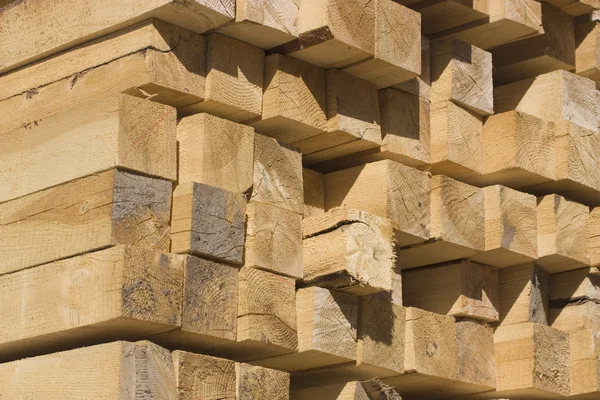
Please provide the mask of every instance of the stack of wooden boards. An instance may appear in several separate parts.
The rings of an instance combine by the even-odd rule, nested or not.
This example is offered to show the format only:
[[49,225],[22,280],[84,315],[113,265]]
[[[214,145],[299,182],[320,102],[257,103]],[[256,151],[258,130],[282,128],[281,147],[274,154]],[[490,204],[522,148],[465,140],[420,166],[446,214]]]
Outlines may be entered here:
[[600,0],[257,0],[0,0],[0,399],[163,399],[167,400],[250,399],[599,399],[600,394],[600,55]]

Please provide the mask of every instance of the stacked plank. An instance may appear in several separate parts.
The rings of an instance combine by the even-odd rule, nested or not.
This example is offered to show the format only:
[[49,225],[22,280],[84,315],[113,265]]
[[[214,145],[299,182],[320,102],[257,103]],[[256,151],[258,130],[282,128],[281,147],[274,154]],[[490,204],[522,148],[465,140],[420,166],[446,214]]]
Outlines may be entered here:
[[600,21],[597,0],[508,0],[486,1],[432,0],[227,0],[87,1],[0,0],[0,316],[0,399],[363,399],[543,399],[565,397],[592,399],[600,397],[600,135]]

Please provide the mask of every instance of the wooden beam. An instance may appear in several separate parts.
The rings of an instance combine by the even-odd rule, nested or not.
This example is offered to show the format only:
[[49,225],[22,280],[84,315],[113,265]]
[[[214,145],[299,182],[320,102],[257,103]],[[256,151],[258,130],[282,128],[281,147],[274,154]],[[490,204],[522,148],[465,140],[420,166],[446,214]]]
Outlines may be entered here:
[[430,42],[428,38],[422,35],[421,40],[421,74],[417,77],[402,83],[394,86],[394,88],[416,95],[426,100],[431,100],[431,95],[430,91],[431,87],[431,67]]
[[265,50],[270,49],[297,38],[298,34],[298,29],[297,24],[299,9],[299,2],[296,0],[286,0],[272,3],[268,0],[235,0],[235,20],[217,29],[217,32],[222,34],[250,44]]
[[600,57],[598,53],[598,47],[600,43],[600,38],[599,33],[600,29],[600,25],[597,21],[593,21],[575,25],[576,51],[576,73],[581,76],[591,79],[595,82],[598,88],[600,81]]
[[[487,7],[481,7],[489,17],[442,32],[436,35],[441,37],[450,36],[469,43],[482,49],[489,49],[527,37],[535,36],[544,33],[542,26],[542,8],[540,3],[534,0],[502,0],[487,2]],[[477,2],[473,4],[481,5],[485,2]]]
[[463,25],[488,18],[488,8],[486,2],[474,1],[466,2],[459,0],[435,0],[431,1],[419,0],[400,0],[400,3],[408,5],[422,14],[422,30],[424,35],[429,37],[437,33],[441,32]]
[[491,51],[494,61],[494,82],[501,85],[533,77],[557,70],[572,70],[576,65],[575,52],[576,45],[573,20],[571,16],[552,6],[547,2],[542,2],[542,16],[543,34],[498,46]]
[[204,112],[237,122],[244,122],[260,116],[262,111],[262,96],[265,52],[263,50],[232,38],[215,33],[207,37],[205,93],[204,101],[187,106],[181,110],[182,115],[187,115]]
[[436,175],[431,178],[430,212],[431,224],[430,237],[428,241],[403,248],[397,248],[398,264],[403,270],[422,266],[435,264],[474,256],[485,249],[485,234],[484,195],[482,189],[457,181],[442,175]]
[[496,365],[494,347],[494,329],[485,323],[469,320],[461,320],[456,322],[456,334],[458,349],[458,381],[462,383],[466,391],[474,393],[479,392],[486,392],[493,391],[496,387]]
[[181,254],[185,253],[232,264],[243,264],[245,228],[246,200],[245,196],[207,185],[195,183],[187,183],[178,186],[173,193],[171,236],[171,252]]
[[181,351],[173,351],[172,356],[176,379],[176,386],[179,400],[220,399],[251,399],[266,398],[276,400],[289,400],[289,388],[290,378],[288,373],[237,362],[221,358]]
[[302,308],[297,308],[295,294],[295,283],[293,279],[284,277],[268,272],[252,268],[242,268],[239,273],[238,314],[237,322],[238,326],[237,337],[238,345],[234,353],[236,358],[243,360],[255,360],[296,351],[299,347],[299,325],[295,314]]
[[547,398],[559,395],[568,397],[570,390],[569,367],[570,355],[569,334],[540,324],[532,323],[522,323],[522,324],[498,327],[494,334],[496,362],[496,396],[508,396],[518,398]]
[[[340,206],[358,209],[390,219],[395,232],[394,241],[400,245],[407,245],[422,242],[430,238],[430,179],[427,173],[390,161],[384,160],[324,175],[325,197],[325,210]],[[407,214],[407,209],[412,211]]]
[[255,134],[252,128],[207,114],[197,114],[180,119],[177,128],[177,134],[179,158],[178,183],[196,182],[213,186],[238,193],[245,193],[252,189],[253,183],[253,171]]
[[326,84],[325,71],[320,68],[296,59],[279,54],[273,54],[265,57],[265,76],[264,81],[262,115],[255,121],[251,121],[251,125],[260,133],[272,137],[284,143],[292,143],[325,133],[327,128],[326,105]]
[[533,322],[544,325],[548,325],[548,315],[550,283],[550,276],[544,269],[532,263],[525,264],[504,269],[499,271],[500,314],[500,325],[505,326],[514,325],[527,322]]
[[431,42],[431,97],[432,103],[451,101],[481,116],[486,116],[494,113],[494,103],[492,73],[492,54],[477,47],[453,38],[435,40]]
[[[15,95],[0,102],[0,134],[5,133],[28,124],[33,124],[49,117],[122,92],[134,96],[177,107],[181,107],[203,100],[205,92],[206,39],[201,35],[181,30],[171,33],[174,27],[166,25],[155,24],[151,31],[153,35],[180,35],[176,45],[170,50],[165,51],[151,47],[115,58],[100,57],[88,65],[77,60],[90,55],[67,52],[39,64],[58,73],[47,79],[41,74],[38,80],[29,81],[30,76],[38,73],[35,67],[24,67],[15,79],[25,84],[14,91]],[[107,53],[107,48],[120,47],[110,40],[106,43],[90,45],[89,50],[92,54]]]
[[[137,340],[147,335],[175,329],[181,324],[181,292],[183,284],[183,258],[133,246],[119,246],[100,251],[1,276],[0,283],[2,298],[0,310],[6,322],[1,328],[0,359],[4,361],[67,349],[93,342],[115,340],[119,338]],[[22,314],[36,317],[23,319]]]
[[600,277],[596,275],[591,274],[589,268],[583,268],[555,274],[551,275],[550,301],[554,302],[557,306],[561,303],[565,304],[569,302],[574,302],[578,300],[600,300]]
[[546,2],[560,9],[564,12],[568,14],[573,16],[577,16],[592,12],[600,8],[600,1],[596,0],[547,0]]
[[588,236],[587,232],[589,207],[570,201],[559,195],[548,195],[538,198],[537,212],[538,228],[538,263],[550,273],[562,272],[579,268],[589,264],[588,249],[586,245]]
[[92,174],[118,167],[174,181],[177,175],[176,136],[176,110],[168,106],[126,95],[113,95],[96,102],[58,114],[4,133],[0,139],[0,203]]
[[528,79],[495,88],[494,95],[497,113],[514,110],[530,114],[548,121],[558,121],[567,120],[593,131],[598,130],[598,111],[595,85],[593,81],[566,71],[559,70]]
[[449,101],[432,103],[430,113],[430,164],[429,171],[433,174],[443,174],[460,179],[471,179],[480,175],[483,162],[482,145],[482,133],[483,121],[482,117]]
[[175,373],[169,352],[149,342],[141,342],[133,343],[120,341],[87,347],[0,364],[0,389],[4,396],[11,398],[43,398],[49,400],[94,398],[117,399],[130,394],[142,393],[155,399],[174,400],[180,399],[175,384]]
[[323,176],[321,173],[303,167],[303,182],[304,208],[303,217],[305,218],[323,215],[324,213],[324,185]]
[[600,170],[587,167],[598,162],[600,151],[600,139],[595,130],[589,130],[569,121],[557,121],[555,125],[555,181],[539,184],[528,188],[528,191],[540,196],[552,193],[556,193],[583,204],[590,206],[600,205]]
[[[67,0],[60,0],[53,3],[52,9],[46,9],[43,1],[36,1],[30,4],[20,3],[0,9],[0,17],[4,22],[5,29],[0,32],[0,47],[6,50],[0,68],[0,74],[52,55],[150,18],[156,18],[182,27],[200,33],[210,30],[232,19],[235,13],[235,5],[233,0],[218,1],[212,0],[198,0],[184,4],[173,0],[161,0],[151,3],[141,3],[131,0],[122,1],[117,4],[111,0],[92,1],[88,0],[74,4]],[[114,12],[114,6],[118,6],[118,12]]]
[[516,189],[526,188],[538,184],[552,181],[555,177],[555,124],[544,119],[519,111],[509,111],[488,117],[483,126],[482,135],[482,176],[475,176],[470,180],[479,186],[486,186],[499,184]]
[[272,138],[257,134],[255,137],[253,185],[250,200],[276,206],[302,215],[304,203],[303,196],[302,155],[296,148],[283,144]]
[[295,142],[293,144],[303,152],[303,165],[312,165],[359,151],[380,146],[382,143],[377,89],[374,84],[357,78],[345,72],[334,69],[326,70],[327,94],[327,118],[326,133]]
[[11,272],[119,244],[132,244],[164,250],[169,250],[170,215],[172,186],[170,182],[112,169],[108,171],[76,180],[0,204],[0,274]]
[[154,335],[149,338],[153,342],[170,349],[184,349],[190,351],[229,356],[236,349],[238,306],[238,270],[228,265],[191,256],[181,256],[184,262],[183,271],[181,314],[181,321],[178,328]]
[[290,393],[290,400],[312,400],[316,398],[324,400],[368,400],[370,399],[368,395],[360,382],[356,381],[340,383],[292,390]]
[[591,208],[588,217],[588,225],[587,230],[588,238],[587,243],[589,259],[590,266],[592,266],[592,268],[600,266],[600,231],[597,230],[600,228],[600,208],[596,207],[597,208]]
[[537,220],[536,211],[536,200],[534,196],[499,185],[483,188],[485,213],[485,252],[475,255],[472,259],[483,264],[501,268],[526,262],[538,258]]
[[302,371],[355,361],[357,349],[357,327],[358,301],[356,297],[344,293],[317,287],[300,288],[296,294],[296,312],[298,320],[298,352],[281,356],[252,361],[253,364],[290,372]]
[[570,333],[570,395],[577,399],[590,400],[597,398],[600,394],[600,380],[599,376],[600,368],[600,360],[599,356],[600,348],[599,336],[596,331],[588,329],[581,329]]
[[473,319],[488,322],[496,322],[499,318],[499,300],[498,271],[493,268],[463,260],[429,267],[402,271],[403,287],[403,302],[406,306],[414,307],[441,314],[450,315],[456,317]]
[[303,239],[304,284],[340,290],[356,295],[363,295],[392,289],[392,276],[396,259],[392,242],[393,234],[391,223],[388,219],[353,209],[335,208],[320,216],[305,218],[302,223]]
[[248,267],[258,268],[291,277],[295,279],[302,279],[303,275],[302,246],[302,214],[283,209],[273,205],[251,201],[246,208],[247,217],[244,265]]
[[421,60],[419,56],[421,49],[421,17],[419,13],[390,0],[375,0],[375,17],[373,55],[368,59],[343,68],[347,72],[362,79],[375,83],[378,89],[385,88],[402,83],[418,76],[421,72]]
[[555,301],[551,301],[550,306],[549,322],[552,327],[566,332],[570,332],[582,329],[590,329],[596,332],[600,331],[600,305],[597,299],[591,299],[583,298],[581,299],[575,299],[571,302]]

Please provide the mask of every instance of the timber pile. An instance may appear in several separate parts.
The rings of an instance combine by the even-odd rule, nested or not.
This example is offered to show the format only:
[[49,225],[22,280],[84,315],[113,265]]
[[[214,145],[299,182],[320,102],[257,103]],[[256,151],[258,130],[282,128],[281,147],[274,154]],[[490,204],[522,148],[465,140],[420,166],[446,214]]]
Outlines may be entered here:
[[600,90],[600,0],[154,0],[0,0],[0,399],[157,399],[163,400],[267,399],[599,399],[600,391]]

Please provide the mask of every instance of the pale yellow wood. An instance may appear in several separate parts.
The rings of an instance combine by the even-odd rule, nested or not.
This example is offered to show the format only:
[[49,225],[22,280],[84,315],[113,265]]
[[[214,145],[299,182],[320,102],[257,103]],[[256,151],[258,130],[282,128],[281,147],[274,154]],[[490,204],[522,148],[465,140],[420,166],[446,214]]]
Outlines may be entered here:
[[486,11],[489,17],[439,33],[439,36],[451,36],[459,40],[464,41],[483,49],[490,49],[500,45],[528,37],[543,34],[542,21],[542,8],[540,3],[534,0],[477,0],[473,3]]
[[550,283],[550,276],[544,269],[532,263],[525,264],[504,269],[499,271],[500,314],[500,326],[506,326],[529,322],[533,322],[545,325],[548,325],[548,315]]
[[551,5],[547,2],[543,2],[541,17],[543,28],[543,34],[534,36],[498,46],[491,50],[494,61],[494,83],[498,85],[530,78],[556,70],[571,70],[575,68],[576,60],[575,53],[576,49],[574,25],[572,17]]
[[596,299],[591,299],[584,298],[580,299],[575,299],[570,302],[556,301],[550,303],[549,324],[554,328],[567,332],[571,332],[580,329],[590,329],[597,332],[600,331],[600,305]]
[[357,348],[357,326],[358,304],[357,298],[348,294],[317,287],[300,288],[296,294],[296,311],[298,327],[298,353],[268,358],[252,362],[254,364],[285,371],[293,372],[307,370],[355,361]]
[[170,180],[176,180],[177,173],[176,138],[176,110],[171,107],[126,95],[114,95],[96,102],[42,119],[0,135],[0,203],[9,200],[115,167],[120,167]]
[[430,209],[430,236],[427,242],[397,249],[398,259],[398,265],[404,270],[425,265],[430,265],[458,259],[472,257],[485,250],[485,234],[484,195],[482,189],[460,182],[442,175],[436,175],[431,178]]
[[403,285],[403,302],[406,306],[415,307],[440,314],[445,314],[457,317],[473,319],[490,322],[498,321],[500,302],[497,270],[493,268],[463,260],[434,266],[403,271],[402,275]]
[[231,356],[232,349],[236,349],[238,306],[238,269],[221,263],[206,260],[192,256],[180,256],[184,259],[181,313],[181,322],[179,328],[151,336],[153,342],[171,349],[185,349],[190,351]]
[[496,378],[498,395],[511,397],[528,396],[540,398],[550,398],[557,395],[568,396],[570,391],[569,366],[570,357],[569,344],[569,335],[556,329],[534,323],[523,323],[518,325],[502,326],[496,329],[494,336],[496,363]]
[[426,100],[431,100],[431,69],[430,42],[428,38],[422,35],[421,40],[421,74],[417,77],[409,80],[398,85],[395,85],[394,88],[416,95]]
[[396,259],[392,242],[393,234],[391,222],[387,219],[357,210],[342,208],[335,208],[320,216],[311,217],[303,219],[303,246],[304,282],[311,285],[340,290],[359,295],[391,290],[393,286],[393,271]]
[[598,230],[600,227],[600,208],[590,208],[588,219],[588,236],[587,245],[589,253],[589,261],[591,266],[595,267],[600,265],[600,231]]
[[588,250],[586,245],[588,236],[587,232],[589,207],[570,201],[559,195],[548,195],[538,198],[537,212],[538,230],[538,263],[551,273],[562,272],[579,268],[589,264]]
[[430,102],[418,96],[394,89],[379,90],[379,102],[381,122],[381,129],[383,138],[381,150],[377,157],[390,159],[414,167],[419,167],[429,162],[430,158]]
[[172,356],[176,379],[176,384],[178,395],[178,400],[239,399],[251,399],[266,398],[276,400],[289,400],[289,389],[290,377],[288,373],[237,362],[221,358],[181,351],[174,351]]
[[482,176],[472,178],[475,184],[484,186],[497,184],[501,184],[516,189],[522,188],[550,181],[555,178],[555,124],[544,119],[519,111],[510,111],[489,116],[483,125],[482,136]]
[[430,179],[428,174],[392,161],[379,161],[337,172],[324,174],[325,196],[325,210],[340,206],[363,210],[379,216],[389,218],[395,231],[395,242],[400,245],[407,245],[425,241],[430,238]]
[[462,41],[450,38],[431,41],[431,102],[436,103],[450,100],[462,107],[467,108],[478,115],[485,116],[494,113],[494,103],[492,73],[492,54]]
[[[342,71],[335,69],[326,70],[327,98],[327,116],[326,133],[292,143],[302,151],[304,165],[310,165],[325,161],[361,150],[377,147],[382,144],[377,90],[375,85],[367,81],[362,80]],[[341,145],[346,145],[346,150]]]
[[178,163],[179,167],[178,176],[179,183],[196,182],[218,187],[227,190],[239,193],[245,193],[251,189],[253,184],[253,173],[255,133],[252,128],[207,114],[197,114],[180,119],[177,128],[178,150],[179,154]]
[[[582,399],[592,399],[600,396],[600,337],[597,331],[586,329],[581,329],[570,333],[570,384],[571,388],[570,393],[571,396],[581,396]],[[574,397],[578,399],[581,397]]]
[[593,81],[566,71],[559,70],[528,79],[495,88],[494,95],[497,113],[513,110],[527,113],[548,121],[567,120],[593,131],[598,131],[598,111],[595,85]]
[[399,84],[416,77],[421,73],[421,60],[419,56],[421,49],[421,17],[419,13],[390,0],[375,0],[375,10],[373,56],[368,59],[346,67],[344,71],[360,78],[375,83],[378,88],[384,88]]
[[246,199],[244,195],[231,192],[211,186],[191,182],[177,186],[173,194],[173,200],[171,222],[171,252],[193,254],[201,257],[238,265],[243,263],[245,232]]
[[239,273],[238,314],[237,322],[238,326],[237,340],[242,349],[236,353],[236,357],[249,360],[253,360],[293,352],[298,349],[299,334],[296,314],[297,310],[295,295],[295,283],[293,279],[284,277],[268,272],[252,268],[242,268]]
[[281,143],[272,138],[257,134],[255,137],[253,186],[250,200],[273,205],[302,215],[304,202],[303,197],[302,155],[297,149]]
[[303,214],[304,218],[322,215],[324,212],[324,188],[323,175],[320,173],[303,167],[303,185],[304,205]]
[[292,390],[290,393],[290,400],[313,400],[317,398],[324,400],[369,400],[369,398],[361,383],[356,381],[343,383]]
[[246,267],[258,268],[298,279],[303,278],[302,243],[302,214],[283,209],[273,205],[253,201],[248,203],[246,211],[247,215],[246,236],[244,263]]
[[551,4],[559,8],[564,12],[570,15],[576,16],[584,14],[589,13],[600,8],[600,1],[596,0],[547,0],[547,3]]
[[0,364],[0,389],[2,396],[8,399],[85,400],[141,399],[145,396],[165,400],[178,400],[175,373],[169,352],[149,342],[141,342],[133,343],[120,341],[87,347]]
[[550,300],[555,302],[560,301],[576,301],[581,299],[600,300],[600,277],[590,273],[590,267],[583,268],[574,270],[551,275],[551,281]]
[[470,320],[462,320],[456,322],[456,335],[458,346],[458,381],[479,386],[472,391],[494,390],[496,387],[496,364],[494,354],[494,331],[492,327],[484,323]]
[[1,276],[0,283],[2,298],[0,309],[6,323],[0,327],[0,359],[5,360],[55,351],[95,342],[115,340],[119,338],[136,340],[151,334],[176,329],[181,323],[181,300],[183,281],[183,258],[133,246],[119,246],[108,249]]
[[262,116],[256,121],[250,124],[259,132],[265,135],[273,137],[285,143],[293,143],[314,136],[325,133],[326,129],[326,84],[325,71],[319,67],[279,54],[273,54],[265,58],[265,79],[264,77]]
[[430,116],[430,165],[427,169],[434,174],[443,174],[460,179],[468,179],[478,176],[481,172],[483,162],[482,145],[482,132],[483,122],[482,117],[449,101],[431,103]]
[[217,32],[258,47],[267,50],[295,39],[298,35],[298,26],[299,0],[235,0],[235,21],[220,27]]
[[485,227],[485,251],[471,258],[475,261],[501,268],[526,262],[538,258],[537,220],[536,209],[536,200],[534,196],[499,185],[484,187]]
[[171,182],[113,169],[76,180],[0,204],[0,274],[12,272],[64,258],[120,244],[132,244],[164,250],[169,250],[170,216],[172,186]]
[[576,25],[575,30],[576,46],[576,73],[581,76],[591,79],[596,82],[596,87],[600,81],[600,60],[599,43],[600,39],[599,34],[600,26],[597,21],[594,21]]
[[488,12],[487,1],[439,0],[430,1],[412,0],[400,0],[400,3],[408,5],[422,14],[423,35],[429,36],[463,25],[488,18]]
[[85,0],[75,4],[67,0],[55,0],[50,8],[44,0],[35,0],[0,9],[0,18],[3,22],[3,28],[0,32],[0,47],[3,53],[3,59],[0,65],[0,72],[5,72],[51,55],[150,18],[156,18],[201,33],[220,25],[232,19],[235,12],[234,0],[196,0],[185,3],[172,0],[158,0],[150,2],[140,2],[133,0],[126,0],[117,2],[110,0]]
[[[68,75],[53,81],[32,83],[42,86],[32,86],[26,83],[26,91],[0,102],[0,135],[17,128],[38,124],[51,115],[71,110],[118,93],[124,93],[177,107],[181,107],[200,101],[204,98],[205,90],[206,39],[202,36],[188,31],[180,30],[178,44],[171,50],[165,52],[151,48],[141,50],[114,60],[73,73],[69,70]],[[77,63],[78,55],[72,56],[69,51],[47,61],[50,68],[60,69],[63,63]],[[35,69],[26,66],[22,71],[27,76],[35,73]],[[101,53],[107,50],[92,45],[90,48],[93,53]],[[166,33],[159,29],[158,34],[168,35],[172,27],[168,27]]]
[[263,50],[232,38],[214,33],[209,35],[207,39],[205,93],[204,101],[187,106],[181,111],[183,115],[205,112],[237,122],[244,122],[260,116],[262,111],[262,96],[265,52]]

